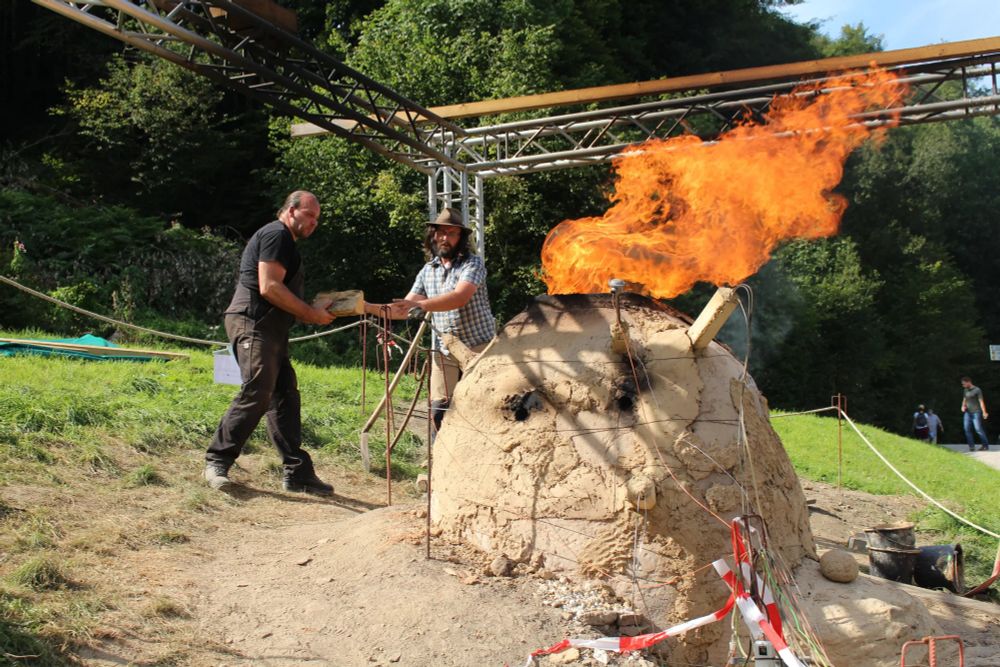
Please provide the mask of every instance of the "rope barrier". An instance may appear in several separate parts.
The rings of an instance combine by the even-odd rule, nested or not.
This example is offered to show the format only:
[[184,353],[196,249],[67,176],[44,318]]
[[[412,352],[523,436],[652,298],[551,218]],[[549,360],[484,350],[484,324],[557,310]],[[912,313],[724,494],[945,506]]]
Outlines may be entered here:
[[769,417],[772,419],[782,417],[796,416],[801,415],[814,414],[833,410],[837,410],[837,406],[829,406],[827,407],[804,411],[788,413],[773,414]]
[[[7,277],[0,275],[0,281],[16,288],[28,294],[80,314],[121,327],[135,330],[165,338],[191,343],[215,346],[227,346],[229,341],[216,341],[183,336],[155,330],[108,317],[73,305],[25,286]],[[358,321],[344,326],[305,336],[289,339],[289,342],[299,342],[317,338],[349,329],[360,325],[364,319],[359,319]]]
[[944,512],[958,521],[996,539],[1000,540],[1000,535],[976,524],[950,510],[918,487],[904,475],[884,457],[864,435],[847,414],[841,411],[841,414],[845,420],[872,451],[884,463],[903,481],[921,496]]
[[[840,409],[840,413],[850,426],[879,459],[905,483],[922,497],[939,509],[959,522],[996,539],[1000,540],[1000,535],[976,524],[950,510],[928,494],[918,487],[889,462],[874,446],[845,412]],[[963,593],[963,597],[970,597],[987,589],[995,581],[1000,578],[1000,546],[998,550],[991,576],[983,583]],[[826,408],[798,413],[791,413],[775,416],[792,416],[796,414],[807,414],[831,410],[839,410],[836,405]]]
[[32,289],[18,283],[0,274],[0,281],[12,286],[31,295],[75,312],[112,324],[164,337],[186,342],[219,346],[226,346],[228,342],[199,339],[161,332],[110,318],[73,305]]
[[336,333],[360,326],[363,320],[359,319],[353,323],[340,327],[304,336],[289,339],[289,343],[295,342],[299,342],[317,338]]

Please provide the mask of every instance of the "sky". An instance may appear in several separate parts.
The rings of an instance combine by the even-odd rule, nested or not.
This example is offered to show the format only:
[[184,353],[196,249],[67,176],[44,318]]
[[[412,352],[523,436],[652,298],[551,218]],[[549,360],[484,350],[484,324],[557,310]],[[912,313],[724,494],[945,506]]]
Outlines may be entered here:
[[863,23],[871,34],[883,36],[883,47],[888,50],[909,48],[945,42],[1000,36],[1000,0],[805,0],[801,4],[783,9],[784,13],[798,22],[819,21],[821,31],[828,36],[838,37],[842,25]]

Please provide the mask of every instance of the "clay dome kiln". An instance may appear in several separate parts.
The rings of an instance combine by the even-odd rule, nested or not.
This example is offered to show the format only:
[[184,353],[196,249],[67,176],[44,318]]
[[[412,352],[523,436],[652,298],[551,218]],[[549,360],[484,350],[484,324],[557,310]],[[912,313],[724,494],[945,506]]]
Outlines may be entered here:
[[[551,571],[623,581],[670,581],[731,552],[729,529],[712,513],[728,521],[752,508],[764,518],[770,547],[792,567],[805,555],[815,555],[804,496],[784,449],[769,423],[767,404],[730,350],[711,340],[719,325],[693,342],[691,320],[656,301],[634,294],[543,296],[507,324],[496,341],[456,388],[455,399],[434,446],[432,520],[446,533],[488,552],[543,565]],[[666,623],[704,612],[726,597],[726,587],[707,575],[657,589],[656,622]]]

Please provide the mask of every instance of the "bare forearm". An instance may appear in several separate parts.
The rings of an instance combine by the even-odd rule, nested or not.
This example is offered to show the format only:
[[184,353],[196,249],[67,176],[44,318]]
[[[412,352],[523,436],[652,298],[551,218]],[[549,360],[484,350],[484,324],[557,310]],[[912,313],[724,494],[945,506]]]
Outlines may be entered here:
[[314,323],[325,318],[320,316],[323,312],[298,298],[283,282],[265,284],[261,289],[261,296],[270,303],[276,307],[291,314],[303,322]]
[[366,314],[381,317],[388,315],[389,319],[406,319],[408,315],[406,310],[394,307],[394,304],[382,304],[365,302],[364,309]]
[[[470,302],[478,289],[478,285],[461,279],[452,291],[431,297],[418,298],[420,307],[427,312],[442,312],[456,310],[465,306]],[[407,300],[416,295],[407,294]]]
[[[445,312],[459,309],[469,303],[478,288],[475,284],[461,280],[454,290],[432,297],[421,294],[410,292],[402,299],[395,299],[391,305],[390,316],[394,319],[403,319],[409,316],[411,309],[417,307],[426,312]],[[382,314],[382,307],[378,304],[366,304],[365,311],[371,314]]]
[[303,301],[285,286],[284,280],[286,273],[285,267],[277,261],[260,261],[258,265],[258,276],[259,292],[261,297],[276,307],[292,315],[302,322],[310,324],[328,324],[335,318],[328,310],[330,303],[330,299],[322,299],[311,305]]
[[421,300],[419,302],[420,307],[427,312],[441,312],[455,310],[466,305],[472,296],[453,291],[441,295]]

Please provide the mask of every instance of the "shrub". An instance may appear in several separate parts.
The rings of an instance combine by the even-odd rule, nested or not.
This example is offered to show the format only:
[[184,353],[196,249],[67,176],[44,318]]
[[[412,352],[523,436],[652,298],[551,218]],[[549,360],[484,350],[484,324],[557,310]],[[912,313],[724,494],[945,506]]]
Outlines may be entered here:
[[[119,206],[71,206],[51,196],[0,188],[0,267],[22,284],[79,307],[126,320],[152,313],[172,319],[194,319],[215,324],[231,294],[241,247],[206,230],[196,231]],[[93,319],[44,302],[17,290],[0,290],[0,304],[7,327],[36,327],[51,331],[83,330],[100,331]],[[45,224],[37,224],[37,211],[46,211]],[[23,244],[24,251],[14,251],[15,242]]]

